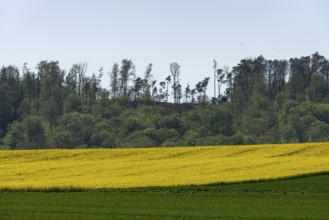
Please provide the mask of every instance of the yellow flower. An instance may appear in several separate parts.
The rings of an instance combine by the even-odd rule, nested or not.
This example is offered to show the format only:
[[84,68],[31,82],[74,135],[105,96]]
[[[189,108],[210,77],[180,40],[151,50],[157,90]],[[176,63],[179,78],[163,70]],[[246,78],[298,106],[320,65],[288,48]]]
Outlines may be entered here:
[[27,188],[50,188],[54,187],[65,188],[75,187],[86,188],[114,188],[157,186],[169,186],[199,184],[208,184],[222,182],[234,182],[267,179],[273,179],[329,171],[329,143],[308,143],[302,144],[261,145],[245,146],[182,147],[170,148],[124,149],[90,149],[68,150],[32,150],[10,151],[0,151],[0,188],[22,189]]

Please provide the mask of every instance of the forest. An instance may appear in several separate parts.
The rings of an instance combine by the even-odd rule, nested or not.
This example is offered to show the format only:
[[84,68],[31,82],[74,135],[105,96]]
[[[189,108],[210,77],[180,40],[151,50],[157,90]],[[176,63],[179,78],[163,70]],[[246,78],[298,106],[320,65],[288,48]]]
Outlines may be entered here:
[[[148,65],[144,73],[140,76],[136,73],[133,60],[123,59],[121,63],[115,63],[110,71],[105,73],[102,67],[97,74],[87,76],[87,63],[76,63],[68,70],[61,69],[58,61],[40,61],[33,72],[25,62],[21,71],[14,65],[2,66],[0,72],[0,149],[90,148],[120,148],[222,145],[317,142],[329,141],[329,61],[317,52],[311,55],[287,60],[267,60],[262,56],[244,59],[231,69],[226,66],[219,68],[215,59],[213,63],[213,75],[200,80],[196,85],[182,86],[179,63],[169,63],[168,76],[164,79],[155,79],[152,73],[152,64]],[[110,81],[107,88],[102,87],[102,76],[108,74]],[[209,83],[214,83],[214,92],[208,89]]]

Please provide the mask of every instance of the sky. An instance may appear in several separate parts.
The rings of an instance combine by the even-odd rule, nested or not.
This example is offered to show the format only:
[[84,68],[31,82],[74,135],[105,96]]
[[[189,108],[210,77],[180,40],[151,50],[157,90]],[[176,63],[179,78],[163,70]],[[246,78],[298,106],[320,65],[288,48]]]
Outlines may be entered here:
[[[152,74],[158,82],[163,81],[170,74],[169,67],[170,63],[177,62],[181,67],[181,83],[184,89],[188,82],[192,87],[207,76],[213,81],[213,60],[216,60],[220,68],[226,65],[231,68],[245,58],[252,58],[262,55],[267,59],[285,59],[310,55],[317,51],[329,60],[329,1],[324,0],[166,0],[0,0],[0,66],[15,65],[21,69],[24,62],[28,62],[28,66],[33,72],[38,62],[45,60],[58,60],[62,69],[69,70],[73,64],[81,62],[88,62],[87,76],[97,72],[102,66],[104,70],[104,76],[102,80],[102,86],[108,89],[109,79],[106,73],[110,71],[115,62],[120,63],[122,59],[131,59],[136,67],[137,76],[143,76],[147,65],[152,62],[153,66]],[[212,82],[208,90],[212,91]]]

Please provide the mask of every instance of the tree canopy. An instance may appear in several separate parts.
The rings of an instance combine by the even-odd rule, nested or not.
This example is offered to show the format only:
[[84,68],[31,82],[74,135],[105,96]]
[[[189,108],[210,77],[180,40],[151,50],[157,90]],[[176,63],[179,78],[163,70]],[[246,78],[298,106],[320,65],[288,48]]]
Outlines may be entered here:
[[[149,64],[141,77],[137,74],[132,60],[123,59],[120,65],[116,62],[108,73],[110,80],[107,88],[102,88],[101,83],[104,68],[100,69],[98,74],[87,76],[87,63],[75,63],[69,71],[61,69],[58,61],[41,61],[34,72],[25,63],[21,71],[15,65],[3,66],[0,71],[0,144],[10,149],[63,148],[93,148],[177,146],[277,143],[329,141],[329,61],[317,52],[309,56],[284,60],[267,60],[262,56],[242,60],[235,66],[230,69],[226,66],[220,68],[214,59],[212,78],[206,77],[194,86],[186,83],[186,88],[182,86],[180,65],[176,63],[169,64],[168,75],[165,79],[155,79],[152,70],[153,64]],[[208,90],[208,84],[214,84],[214,98],[209,95],[213,92]]]

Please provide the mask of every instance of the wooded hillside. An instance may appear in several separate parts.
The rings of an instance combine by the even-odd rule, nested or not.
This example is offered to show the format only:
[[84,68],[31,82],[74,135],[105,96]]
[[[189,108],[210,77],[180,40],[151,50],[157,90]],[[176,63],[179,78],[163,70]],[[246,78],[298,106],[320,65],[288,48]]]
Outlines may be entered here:
[[[75,63],[69,71],[61,69],[58,61],[41,61],[34,72],[25,64],[22,70],[14,66],[3,66],[0,71],[0,144],[10,149],[59,148],[126,147],[187,146],[202,145],[281,143],[329,141],[329,61],[321,55],[317,53],[308,56],[286,60],[267,60],[263,57],[244,59],[231,69],[227,67],[219,68],[214,60],[214,72],[211,79],[207,76],[194,86],[190,85],[183,87],[180,78],[180,67],[178,63],[169,64],[168,78],[162,79],[155,79],[152,74],[152,64],[148,65],[143,76],[138,76],[131,60],[123,59],[121,64],[115,63],[108,73],[111,80],[108,88],[101,88],[101,80],[104,73],[103,69],[90,77],[86,76],[87,63]],[[209,83],[214,83],[214,91],[207,90]]]

